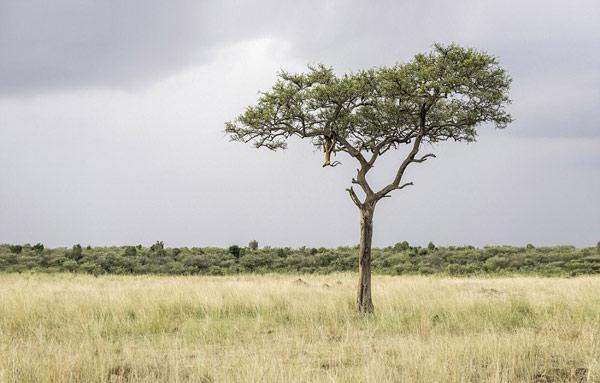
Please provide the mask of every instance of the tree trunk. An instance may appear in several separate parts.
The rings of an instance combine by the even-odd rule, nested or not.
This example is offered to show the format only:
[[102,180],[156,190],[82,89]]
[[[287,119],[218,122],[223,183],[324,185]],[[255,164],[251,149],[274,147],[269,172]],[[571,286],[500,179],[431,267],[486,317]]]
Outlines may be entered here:
[[368,207],[361,207],[360,215],[361,219],[360,228],[361,235],[360,239],[359,256],[359,278],[357,300],[357,308],[360,313],[372,313],[374,309],[371,294],[371,252],[373,228],[372,224],[373,220],[374,206]]

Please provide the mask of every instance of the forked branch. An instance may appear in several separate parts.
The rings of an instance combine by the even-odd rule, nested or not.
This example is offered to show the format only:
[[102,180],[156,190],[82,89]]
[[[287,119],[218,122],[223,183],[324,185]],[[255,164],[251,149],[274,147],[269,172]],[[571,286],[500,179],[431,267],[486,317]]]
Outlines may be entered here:
[[356,206],[360,208],[362,207],[362,203],[352,187],[346,189],[348,192],[352,200],[355,204]]
[[[408,186],[410,186],[414,185],[413,182],[409,182],[402,185],[391,190],[391,191],[396,190],[400,190]],[[392,197],[388,194],[384,195],[380,197],[383,198]]]

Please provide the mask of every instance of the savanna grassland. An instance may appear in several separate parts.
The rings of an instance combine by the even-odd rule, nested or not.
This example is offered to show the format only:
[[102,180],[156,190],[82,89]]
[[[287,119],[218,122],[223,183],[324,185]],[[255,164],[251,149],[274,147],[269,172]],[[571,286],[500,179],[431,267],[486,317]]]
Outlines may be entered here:
[[375,314],[369,317],[355,313],[355,274],[295,275],[278,274],[223,276],[95,276],[80,274],[23,274],[0,274],[0,382],[438,382],[600,382],[600,276],[566,278],[517,277],[507,278],[460,278],[413,276],[374,276]]

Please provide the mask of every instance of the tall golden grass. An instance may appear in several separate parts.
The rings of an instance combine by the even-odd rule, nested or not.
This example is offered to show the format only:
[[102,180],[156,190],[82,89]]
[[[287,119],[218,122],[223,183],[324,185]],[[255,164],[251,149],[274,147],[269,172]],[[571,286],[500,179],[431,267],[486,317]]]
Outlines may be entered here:
[[206,277],[109,276],[9,274],[0,276],[0,381],[5,382],[545,382],[600,382],[600,277],[558,278],[517,277],[513,278],[468,279],[374,276],[375,316],[360,316],[354,306],[355,274],[295,276],[285,275]]

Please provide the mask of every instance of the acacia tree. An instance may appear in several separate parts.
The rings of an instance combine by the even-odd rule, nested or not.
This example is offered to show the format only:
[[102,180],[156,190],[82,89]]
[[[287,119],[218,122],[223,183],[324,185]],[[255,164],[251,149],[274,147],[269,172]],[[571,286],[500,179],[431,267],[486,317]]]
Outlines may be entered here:
[[[510,102],[508,95],[511,80],[498,63],[496,58],[481,51],[458,46],[435,44],[431,52],[417,55],[409,62],[337,76],[332,69],[321,65],[308,67],[308,73],[295,74],[280,72],[277,81],[269,91],[263,92],[255,105],[247,107],[244,113],[226,124],[225,131],[235,140],[274,150],[286,148],[286,140],[294,136],[309,139],[314,145],[324,151],[325,161],[322,167],[333,167],[341,163],[331,160],[331,154],[343,151],[358,162],[358,170],[351,183],[359,186],[356,191],[351,185],[346,191],[360,212],[359,278],[357,300],[357,311],[365,313],[373,311],[371,292],[371,248],[373,229],[373,215],[377,203],[392,192],[410,186],[413,182],[404,182],[405,171],[411,164],[420,163],[436,156],[432,153],[419,153],[424,146],[448,140],[471,142],[476,140],[477,127],[486,122],[503,129],[512,119],[505,109]],[[399,159],[399,165],[390,182],[379,190],[373,188],[367,180],[367,175],[379,157],[402,147],[408,148]]]

